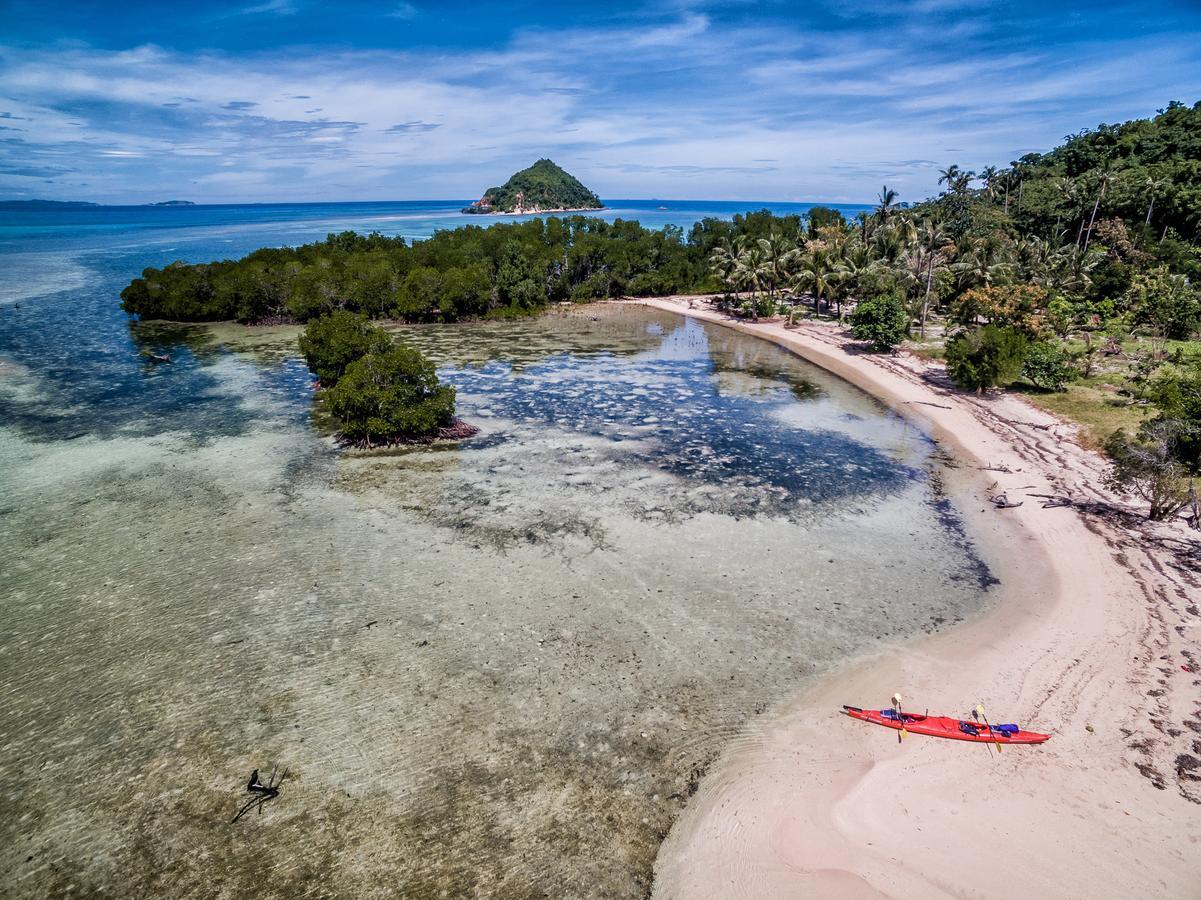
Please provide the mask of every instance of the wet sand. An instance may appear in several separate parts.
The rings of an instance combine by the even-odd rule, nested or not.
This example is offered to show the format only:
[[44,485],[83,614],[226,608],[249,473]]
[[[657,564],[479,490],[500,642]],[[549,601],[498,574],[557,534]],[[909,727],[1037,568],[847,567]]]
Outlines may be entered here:
[[[969,533],[992,532],[1005,598],[989,612],[947,632],[892,644],[825,675],[771,719],[754,722],[755,737],[732,748],[714,765],[661,848],[655,867],[656,897],[837,897],[1195,896],[1201,861],[1201,786],[1194,764],[1201,755],[1201,680],[1198,653],[1198,539],[1179,524],[1150,524],[1099,485],[1105,462],[1073,441],[1074,430],[1008,394],[978,398],[950,390],[940,367],[910,357],[865,355],[834,325],[736,322],[708,309],[689,309],[686,297],[646,302],[763,337],[817,363],[903,410],[977,468],[969,477],[981,502],[969,520]],[[884,706],[896,690],[915,708],[963,716],[981,699],[994,718],[1055,735],[1040,748],[1008,748],[999,755],[985,747],[911,736],[909,740],[838,715],[839,705]],[[1035,494],[1069,494],[1077,508],[1044,509]],[[984,499],[999,489],[1024,506],[995,511]]]

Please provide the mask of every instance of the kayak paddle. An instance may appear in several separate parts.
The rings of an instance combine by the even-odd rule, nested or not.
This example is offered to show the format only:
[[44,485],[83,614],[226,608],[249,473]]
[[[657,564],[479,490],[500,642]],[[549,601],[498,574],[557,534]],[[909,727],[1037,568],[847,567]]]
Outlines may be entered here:
[[979,703],[974,711],[979,717],[983,719],[986,725],[989,729],[990,735],[992,736],[998,752],[998,755],[1001,751],[1001,744],[996,737],[996,732],[992,729],[990,724],[987,719],[985,712],[983,703]]

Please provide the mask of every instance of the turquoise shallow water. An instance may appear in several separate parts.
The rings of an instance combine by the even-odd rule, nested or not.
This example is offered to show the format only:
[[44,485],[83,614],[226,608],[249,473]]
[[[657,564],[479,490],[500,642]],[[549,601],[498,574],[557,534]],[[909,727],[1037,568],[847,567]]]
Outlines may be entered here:
[[[296,329],[129,324],[116,310],[116,292],[130,272],[184,252],[208,259],[228,239],[231,255],[292,232],[343,226],[329,220],[194,225],[190,241],[138,228],[20,239],[44,283],[61,287],[0,308],[0,557],[0,684],[0,884],[8,895],[210,896],[215,882],[227,896],[643,896],[657,846],[713,755],[756,736],[756,723],[816,673],[875,642],[941,626],[980,609],[993,584],[938,484],[942,456],[921,432],[861,392],[769,344],[662,312],[612,305],[556,309],[536,320],[396,329],[434,358],[482,435],[457,447],[421,447],[381,456],[342,455],[310,425],[311,378],[296,355]],[[232,826],[251,767],[289,767],[281,797]],[[144,366],[140,347],[169,348],[172,365]]]

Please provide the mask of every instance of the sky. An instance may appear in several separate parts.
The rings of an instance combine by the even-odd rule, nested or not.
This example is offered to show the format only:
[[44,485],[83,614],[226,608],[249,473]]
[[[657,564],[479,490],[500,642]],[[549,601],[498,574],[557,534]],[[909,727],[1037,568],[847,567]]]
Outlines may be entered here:
[[0,199],[47,198],[136,203],[175,199],[209,202],[470,199],[541,157],[549,156],[605,198],[870,201],[885,183],[909,201],[937,192],[938,170],[952,162],[974,170],[1054,147],[1066,135],[1097,124],[1153,115],[1172,100],[1201,101],[1201,0],[1075,3],[969,0],[809,0],[805,2],[623,2],[311,2],[307,0],[247,0],[230,3],[99,2],[68,4],[31,0],[0,0]]

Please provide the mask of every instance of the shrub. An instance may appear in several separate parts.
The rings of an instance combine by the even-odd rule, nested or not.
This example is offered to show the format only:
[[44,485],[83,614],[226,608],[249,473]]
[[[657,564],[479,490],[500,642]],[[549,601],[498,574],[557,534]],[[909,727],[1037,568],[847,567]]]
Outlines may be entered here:
[[963,325],[972,326],[981,318],[993,325],[1014,328],[1030,336],[1037,336],[1039,329],[1040,315],[1047,305],[1048,293],[1041,287],[1030,284],[994,285],[968,290],[955,300],[950,311],[951,318]]
[[352,362],[370,353],[385,350],[392,344],[392,338],[386,331],[370,324],[363,316],[344,310],[338,310],[309,322],[299,339],[299,346],[308,366],[325,388],[334,387]]
[[1175,447],[1179,431],[1179,423],[1172,421],[1153,421],[1143,425],[1136,437],[1130,437],[1123,431],[1115,431],[1106,443],[1105,450],[1113,465],[1105,480],[1108,486],[1122,493],[1133,493],[1149,503],[1149,519],[1158,520],[1168,518],[1185,506],[1189,499],[1190,482]]
[[946,357],[948,373],[956,385],[965,390],[974,390],[979,393],[988,388],[1011,383],[1021,374],[1027,343],[1025,336],[1010,328],[1001,328],[990,324],[974,331],[963,333],[951,339],[946,345]]
[[904,297],[898,292],[891,292],[863,300],[855,308],[850,317],[851,328],[855,338],[868,342],[874,350],[881,352],[890,351],[907,336],[909,325],[909,316]]
[[1135,277],[1124,298],[1134,317],[1136,323],[1150,326],[1171,339],[1186,339],[1196,330],[1201,319],[1201,294],[1184,276],[1170,273],[1165,269],[1159,268]]
[[1195,363],[1190,369],[1157,379],[1151,384],[1148,393],[1161,412],[1155,422],[1174,422],[1172,448],[1177,459],[1193,473],[1201,474],[1201,363]]
[[370,353],[351,363],[336,385],[325,394],[328,410],[340,421],[342,434],[345,438],[368,443],[430,435],[453,421],[455,402],[455,388],[440,385],[433,364],[415,349],[400,344]]
[[1038,387],[1053,391],[1062,391],[1076,373],[1070,363],[1068,355],[1061,344],[1044,341],[1036,341],[1028,345],[1020,374]]

